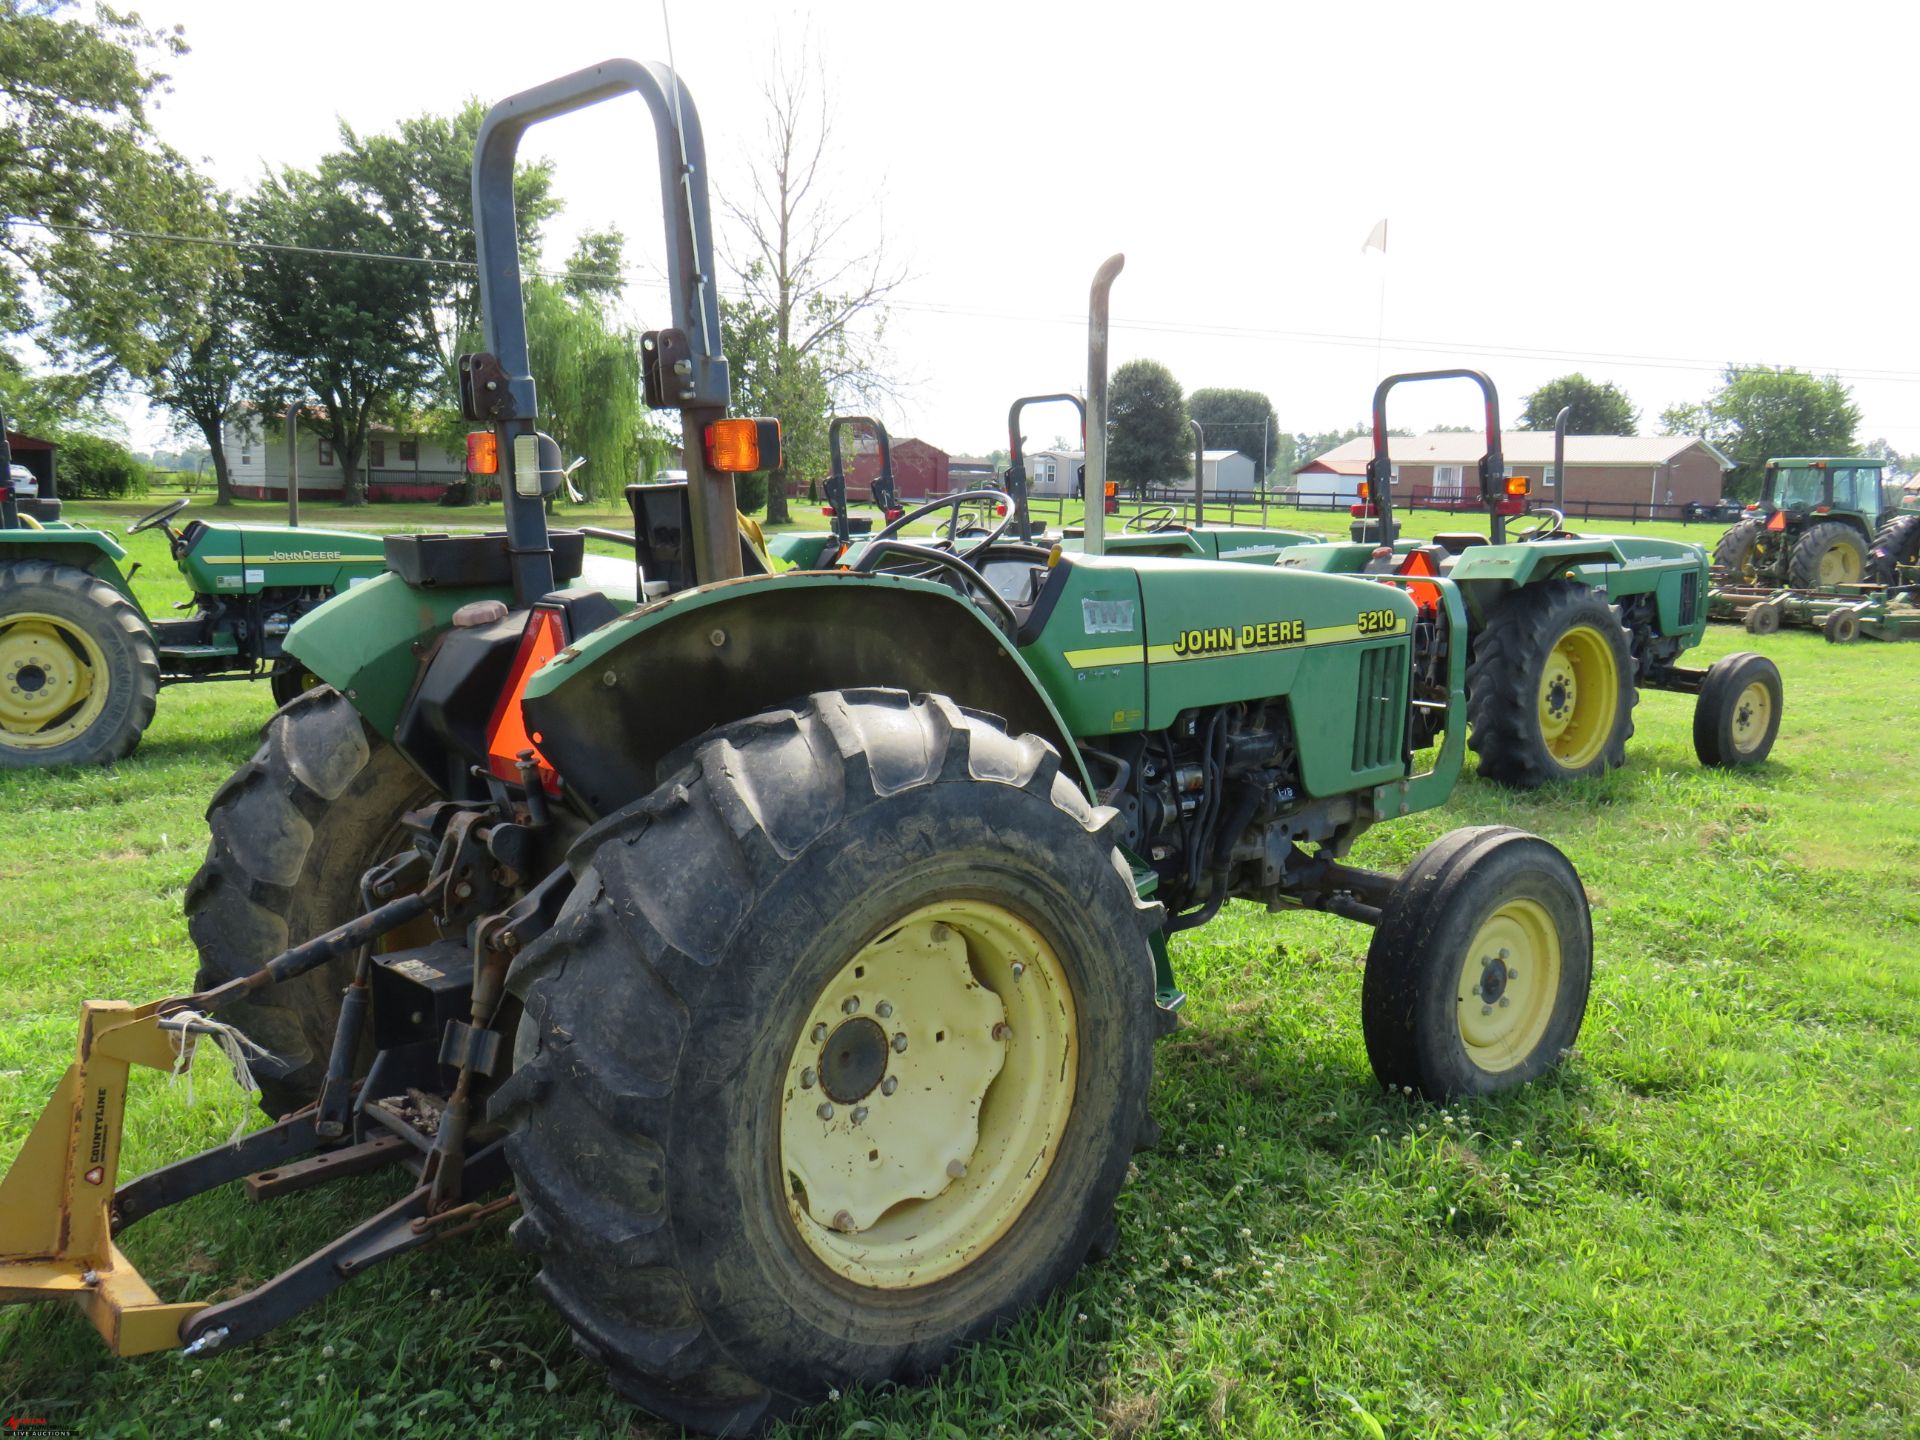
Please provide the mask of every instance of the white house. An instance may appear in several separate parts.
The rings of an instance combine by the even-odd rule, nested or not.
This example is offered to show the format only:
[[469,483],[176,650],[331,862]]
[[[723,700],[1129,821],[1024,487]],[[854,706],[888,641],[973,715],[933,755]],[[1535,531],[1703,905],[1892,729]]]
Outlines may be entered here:
[[[386,500],[438,500],[448,485],[465,479],[465,448],[450,449],[434,438],[374,425],[360,461],[370,498]],[[223,439],[235,493],[243,498],[285,499],[287,486],[286,433],[283,416],[263,423],[262,417],[249,416],[225,425]],[[345,474],[330,443],[302,427],[298,439],[299,488],[302,498],[336,499],[344,494]]]
[[1024,458],[1028,479],[1029,496],[1051,498],[1070,498],[1074,495],[1085,456],[1082,450],[1050,449],[1029,453]]

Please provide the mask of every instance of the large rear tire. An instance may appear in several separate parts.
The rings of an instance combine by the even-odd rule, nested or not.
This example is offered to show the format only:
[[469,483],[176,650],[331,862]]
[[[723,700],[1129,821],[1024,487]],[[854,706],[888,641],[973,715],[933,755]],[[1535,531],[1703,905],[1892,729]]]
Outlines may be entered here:
[[1862,583],[1868,560],[1868,545],[1865,537],[1851,525],[1837,521],[1828,521],[1809,528],[1794,545],[1789,562],[1789,585],[1796,589],[1829,589]]
[[1723,571],[1733,583],[1752,585],[1779,578],[1777,546],[1773,533],[1766,530],[1766,522],[1758,519],[1743,520],[1725,531],[1715,545],[1712,562],[1715,569]]
[[1882,526],[1876,535],[1870,551],[1866,578],[1871,584],[1892,585],[1898,583],[1903,569],[1920,569],[1920,514],[1897,517]]
[[[205,861],[188,886],[185,901],[189,932],[200,954],[197,986],[203,989],[250,973],[282,951],[362,914],[360,883],[366,869],[404,848],[399,817],[432,797],[432,788],[368,726],[347,698],[328,687],[307,692],[268,720],[259,749],[216,793],[205,812],[211,834]],[[348,955],[223,1009],[221,1015],[270,1053],[252,1063],[264,1110],[275,1118],[310,1103],[318,1094],[353,959]]]
[[1412,1086],[1433,1101],[1497,1093],[1533,1080],[1552,1068],[1574,1044],[1584,1018],[1592,974],[1592,932],[1587,900],[1572,865],[1558,849],[1543,839],[1509,827],[1483,826],[1452,832],[1424,850],[1396,882],[1376,928],[1363,979],[1362,1020],[1369,1057],[1378,1078],[1389,1088]]
[[1601,773],[1625,763],[1625,744],[1633,733],[1632,710],[1638,700],[1628,632],[1611,605],[1591,589],[1573,582],[1555,581],[1516,589],[1496,604],[1475,644],[1468,675],[1470,746],[1479,756],[1479,773],[1508,787],[1525,789]]
[[1138,899],[1106,812],[1089,805],[1045,743],[939,698],[858,689],[725,727],[701,744],[688,767],[575,845],[576,887],[556,925],[516,961],[508,987],[525,1002],[512,1073],[490,1110],[510,1123],[508,1155],[525,1212],[513,1234],[541,1258],[540,1288],[627,1397],[688,1428],[739,1436],[841,1387],[918,1377],[1044,1298],[1110,1242],[1112,1200],[1151,1124],[1145,1110],[1156,1016],[1150,936],[1161,912]]
[[36,560],[0,562],[0,769],[110,763],[131,754],[154,715],[159,685],[158,655],[152,635],[136,607],[116,589],[79,567]]

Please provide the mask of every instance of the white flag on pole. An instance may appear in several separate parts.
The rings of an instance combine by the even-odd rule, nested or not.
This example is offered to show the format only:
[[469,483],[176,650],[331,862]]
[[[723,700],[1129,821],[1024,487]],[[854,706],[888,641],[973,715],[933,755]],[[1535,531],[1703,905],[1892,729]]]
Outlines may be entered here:
[[1387,250],[1388,220],[1382,217],[1371,230],[1363,246],[1363,253],[1368,250],[1376,249],[1384,254]]

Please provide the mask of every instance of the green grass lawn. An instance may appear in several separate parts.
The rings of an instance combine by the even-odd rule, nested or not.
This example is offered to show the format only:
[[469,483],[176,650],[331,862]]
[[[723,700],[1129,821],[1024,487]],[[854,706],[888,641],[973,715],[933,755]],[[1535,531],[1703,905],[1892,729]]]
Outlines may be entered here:
[[[1594,905],[1598,974],[1580,1051],[1559,1077],[1510,1098],[1443,1109],[1378,1090],[1358,1034],[1363,929],[1328,917],[1271,916],[1244,904],[1176,942],[1175,963],[1192,998],[1186,1029],[1160,1045],[1152,1107],[1166,1134],[1121,1195],[1119,1248],[1041,1312],[957,1360],[934,1386],[846,1394],[791,1428],[804,1437],[1142,1436],[1371,1437],[1915,1436],[1920,1416],[1920,645],[1835,647],[1790,631],[1763,641],[1787,677],[1787,717],[1772,762],[1755,773],[1703,772],[1692,756],[1688,699],[1646,695],[1625,771],[1550,794],[1516,797],[1470,777],[1445,809],[1375,829],[1357,861],[1394,867],[1455,825],[1508,822],[1548,836],[1578,865]],[[610,1393],[530,1289],[530,1267],[495,1226],[372,1273],[259,1343],[219,1357],[111,1360],[78,1315],[46,1306],[0,1312],[0,1409],[89,1436],[670,1436]],[[91,995],[143,999],[186,987],[195,969],[180,902],[206,842],[201,812],[272,708],[263,686],[169,688],[138,755],[110,772],[0,773],[0,889],[9,915],[0,948],[0,1162],[11,1158],[70,1054],[77,1003]],[[221,1192],[135,1226],[125,1246],[166,1298],[224,1298],[271,1275],[398,1188],[378,1177],[255,1207]],[[186,1087],[149,1074],[131,1106],[125,1176],[222,1140],[246,1109],[218,1060]],[[149,606],[182,597],[149,535],[133,542]],[[1715,629],[1708,658],[1751,643],[1740,631]]]

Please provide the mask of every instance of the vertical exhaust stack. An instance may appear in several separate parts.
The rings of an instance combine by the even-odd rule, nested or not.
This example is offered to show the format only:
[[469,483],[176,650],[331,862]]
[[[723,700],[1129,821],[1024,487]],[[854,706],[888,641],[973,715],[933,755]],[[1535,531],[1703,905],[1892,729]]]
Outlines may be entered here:
[[1086,481],[1084,490],[1087,506],[1084,523],[1083,552],[1092,555],[1104,554],[1104,535],[1107,459],[1109,301],[1111,286],[1124,266],[1124,254],[1116,254],[1108,258],[1096,272],[1090,292],[1086,429]]
[[1567,513],[1566,506],[1565,465],[1564,456],[1567,431],[1571,413],[1571,406],[1561,407],[1556,417],[1554,451],[1554,485],[1556,506],[1563,515]]

